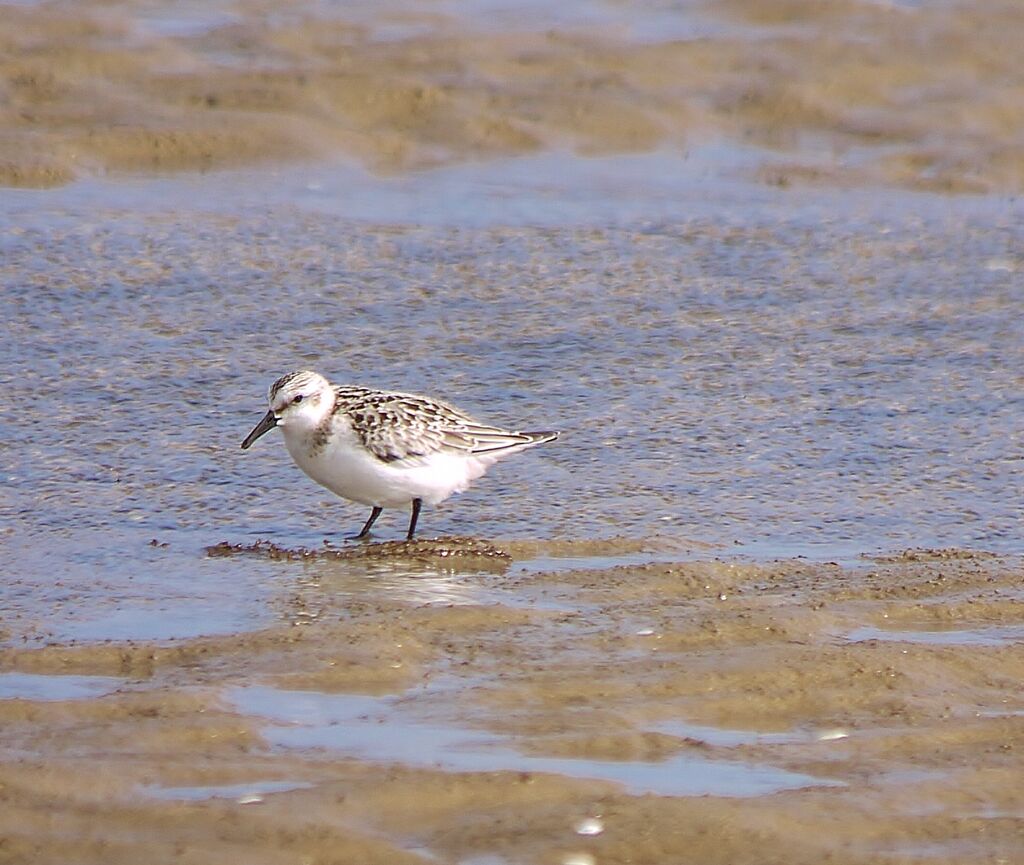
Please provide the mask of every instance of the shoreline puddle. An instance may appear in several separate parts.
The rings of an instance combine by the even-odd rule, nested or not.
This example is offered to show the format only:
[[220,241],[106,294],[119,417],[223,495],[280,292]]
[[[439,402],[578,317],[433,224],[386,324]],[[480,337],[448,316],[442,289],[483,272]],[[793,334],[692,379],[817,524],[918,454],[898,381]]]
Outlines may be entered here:
[[994,647],[1024,642],[1024,624],[990,625],[975,628],[939,627],[931,624],[920,629],[905,628],[892,630],[870,626],[864,626],[847,633],[844,638],[847,642],[854,643],[873,641],[898,642],[942,646],[977,646]]
[[265,739],[277,747],[298,750],[328,750],[357,759],[458,772],[524,772],[553,774],[579,779],[615,782],[635,795],[750,797],[809,787],[838,786],[835,781],[753,763],[712,759],[683,752],[659,761],[622,761],[525,755],[516,751],[507,737],[454,724],[425,721],[403,712],[402,705],[410,696],[389,697],[290,691],[256,685],[232,689],[227,698],[239,712],[275,722],[261,731]]
[[788,744],[803,743],[822,740],[819,734],[801,731],[769,732],[723,728],[697,724],[679,720],[669,720],[650,727],[651,731],[663,733],[683,739],[690,739],[713,747],[730,748],[749,745]]
[[266,796],[278,793],[313,788],[315,784],[299,781],[259,781],[225,785],[205,785],[170,787],[147,786],[139,789],[143,794],[160,799],[197,802],[212,799],[231,799],[241,804],[256,804],[262,802]]
[[46,674],[38,674],[18,672],[0,672],[0,700],[56,701],[93,699],[113,693],[125,685],[125,680],[117,677],[76,675]]

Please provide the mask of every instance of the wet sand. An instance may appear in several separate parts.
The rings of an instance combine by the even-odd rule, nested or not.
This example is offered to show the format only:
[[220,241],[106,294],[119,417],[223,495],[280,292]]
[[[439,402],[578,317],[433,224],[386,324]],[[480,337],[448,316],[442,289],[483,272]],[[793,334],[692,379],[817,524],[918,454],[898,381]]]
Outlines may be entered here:
[[584,155],[685,149],[715,140],[764,148],[782,158],[766,159],[752,174],[769,184],[882,185],[937,191],[1019,193],[1024,189],[1024,73],[1018,58],[1024,27],[1018,4],[897,4],[840,0],[764,4],[753,0],[669,8],[662,5],[569,4],[557,15],[549,8],[494,14],[502,7],[353,6],[347,13],[307,0],[279,13],[260,0],[170,9],[131,0],[112,3],[50,2],[5,6],[0,24],[0,72],[6,84],[0,107],[0,185],[48,186],[103,172],[192,171],[345,155],[384,173],[562,148]]
[[[943,221],[889,210],[883,222],[852,209],[756,211],[746,197],[726,220],[702,215],[640,227],[485,228],[373,225],[279,207],[256,213],[195,213],[170,194],[136,208],[68,202],[59,190],[23,195],[0,271],[16,309],[5,346],[9,396],[33,442],[3,441],[15,527],[5,526],[0,666],[0,855],[10,863],[284,862],[619,863],[990,863],[1020,858],[1023,607],[1020,560],[965,549],[972,536],[1005,552],[1019,549],[1019,322],[1015,284],[1020,220],[979,207]],[[470,493],[424,515],[423,526],[478,538],[473,556],[441,555],[466,541],[348,556],[337,536],[366,516],[302,483],[280,446],[243,454],[237,444],[260,413],[265,378],[298,357],[387,383],[450,394],[459,402],[526,419],[557,415],[571,445],[497,469]],[[829,550],[935,536],[960,538],[965,550],[756,564],[740,556],[749,540]],[[380,537],[401,533],[401,518],[385,515]],[[585,819],[600,819],[600,834],[578,834]]]
[[[744,0],[676,10],[657,4],[565,6],[559,22],[467,3],[438,9],[280,4],[245,1],[174,8],[143,2],[47,2],[0,6],[0,185],[55,190],[5,193],[0,272],[5,302],[4,387],[20,426],[0,442],[5,467],[0,646],[0,863],[452,863],[482,865],[1017,863],[1024,845],[1021,544],[1019,208],[1000,197],[1024,189],[1022,19],[1016,4],[761,3]],[[511,465],[420,524],[460,537],[353,547],[337,539],[355,512],[300,483],[279,446],[242,457],[236,444],[262,410],[261,387],[298,359],[372,383],[440,393],[497,420],[553,417],[568,432],[558,450]],[[864,550],[938,541],[964,546],[861,556]],[[693,183],[709,150],[720,155],[711,184]],[[369,181],[338,170],[338,156],[378,173]],[[397,186],[407,196],[401,216],[379,210]]]
[[[51,646],[0,651],[0,719],[4,756],[0,768],[0,851],[9,863],[253,862],[722,863],[985,863],[1018,861],[1024,838],[1024,791],[1018,778],[1024,737],[1021,561],[963,550],[919,550],[843,566],[795,560],[758,564],[716,559],[546,571],[519,568],[460,577],[487,584],[489,603],[390,602],[369,585],[358,597],[332,591],[337,559],[315,556],[289,565],[303,575],[276,625],[254,633],[192,640]],[[62,678],[50,678],[53,699],[11,699],[10,673],[101,678],[102,696],[59,700]],[[396,764],[351,744],[362,712],[385,733],[401,730],[423,757]],[[672,795],[721,765],[735,770],[715,796]],[[608,761],[663,792],[656,796],[604,778]],[[344,723],[332,723],[330,708],[364,700]],[[256,685],[277,719],[262,718],[249,692]],[[432,729],[460,730],[467,742],[438,743]],[[337,702],[297,711],[303,695]],[[483,770],[465,771],[468,751]]]

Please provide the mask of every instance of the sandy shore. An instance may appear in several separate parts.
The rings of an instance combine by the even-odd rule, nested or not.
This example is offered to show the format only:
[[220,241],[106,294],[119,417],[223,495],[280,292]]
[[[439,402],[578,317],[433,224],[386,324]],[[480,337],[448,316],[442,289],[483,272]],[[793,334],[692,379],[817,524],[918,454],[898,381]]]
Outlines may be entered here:
[[[586,154],[626,153],[720,141],[766,148],[778,155],[759,170],[764,183],[881,184],[942,191],[1020,193],[1024,187],[1024,74],[1019,59],[1024,23],[1016,3],[987,3],[982,14],[973,5],[795,2],[770,4],[733,0],[693,13],[695,34],[657,36],[658,18],[639,39],[624,25],[545,29],[528,15],[517,28],[463,21],[427,8],[328,18],[315,2],[290,4],[288,15],[272,15],[260,0],[243,0],[228,8],[181,12],[182,20],[160,21],[151,7],[129,3],[47,3],[5,7],[0,22],[0,185],[47,186],[103,172],[202,171],[229,166],[347,155],[382,173],[559,148]],[[641,24],[655,11],[637,10]]]
[[[316,556],[289,564],[303,574],[296,594],[283,603],[280,625],[257,633],[156,644],[61,645],[0,651],[0,668],[10,673],[115,677],[106,695],[81,700],[0,700],[4,760],[0,766],[0,850],[9,863],[308,862],[767,863],[1017,862],[1024,836],[1019,750],[1024,744],[1019,561],[966,551],[912,551],[847,567],[798,561],[756,564],[715,560],[537,572],[498,568],[457,578],[487,583],[494,603],[401,603],[369,586],[363,596],[332,594],[332,560]],[[504,771],[457,772],[416,763],[388,764],[331,746],[330,720],[314,714],[280,726],[245,710],[237,695],[255,686],[316,695],[411,695],[391,703],[384,726],[406,717],[405,734],[444,727],[489,737],[514,762]],[[807,786],[752,797],[739,780],[732,796],[646,795],[587,773],[607,760],[633,771],[681,764],[654,784],[688,783],[707,761],[797,774]],[[512,545],[512,555],[586,553],[586,545]],[[538,771],[545,761],[569,758],[580,773]],[[296,728],[314,738],[288,746],[276,738]],[[577,834],[587,818],[598,819],[599,835]],[[417,704],[428,705],[428,718],[414,717]]]

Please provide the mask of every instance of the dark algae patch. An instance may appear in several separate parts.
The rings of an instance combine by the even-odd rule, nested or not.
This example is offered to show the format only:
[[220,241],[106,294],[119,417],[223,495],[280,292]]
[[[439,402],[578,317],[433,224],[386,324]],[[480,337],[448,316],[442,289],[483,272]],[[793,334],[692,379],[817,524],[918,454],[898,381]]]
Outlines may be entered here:
[[254,556],[277,561],[310,560],[341,560],[345,561],[404,560],[418,563],[454,559],[506,563],[512,560],[511,554],[484,540],[470,537],[445,537],[432,539],[418,539],[411,541],[391,541],[340,548],[335,548],[325,545],[320,548],[287,548],[270,541],[261,539],[249,544],[231,543],[224,541],[206,548],[208,557]]

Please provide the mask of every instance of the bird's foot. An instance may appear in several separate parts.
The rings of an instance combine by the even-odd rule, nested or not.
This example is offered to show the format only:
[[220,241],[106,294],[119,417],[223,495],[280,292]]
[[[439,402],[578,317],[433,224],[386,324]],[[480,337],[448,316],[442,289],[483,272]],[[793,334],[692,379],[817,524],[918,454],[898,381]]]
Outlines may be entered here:
[[359,541],[370,542],[373,536],[370,532],[361,532],[357,534],[345,536],[345,540],[352,541]]

